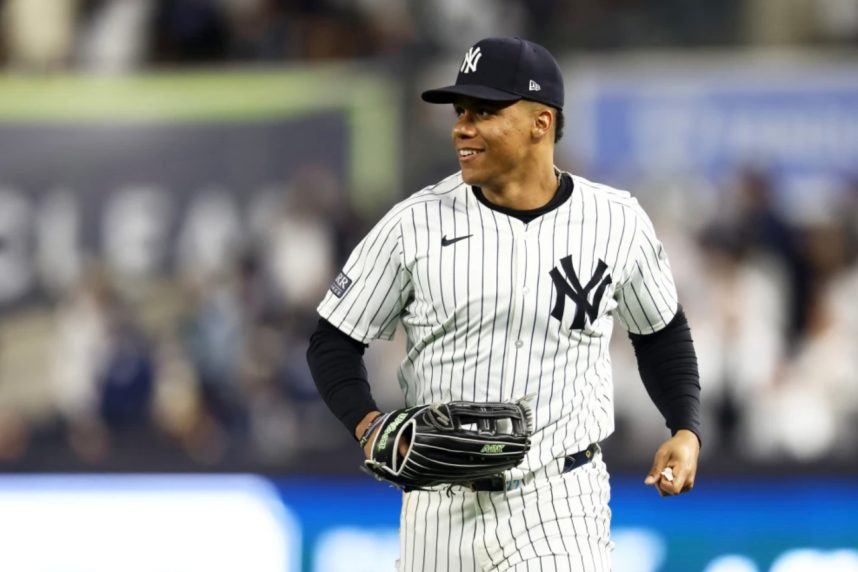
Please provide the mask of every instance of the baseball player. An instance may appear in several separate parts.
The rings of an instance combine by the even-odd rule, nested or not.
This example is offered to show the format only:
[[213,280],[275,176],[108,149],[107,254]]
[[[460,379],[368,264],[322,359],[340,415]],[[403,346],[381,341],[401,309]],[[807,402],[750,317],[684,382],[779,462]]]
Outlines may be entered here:
[[555,168],[554,144],[562,134],[564,90],[560,68],[546,48],[519,38],[488,38],[468,48],[454,85],[422,93],[425,102],[452,105],[452,142],[462,170],[396,204],[356,247],[318,308],[321,318],[307,353],[312,374],[327,405],[363,445],[369,464],[379,468],[373,456],[394,437],[400,462],[409,453],[409,433],[394,430],[403,413],[393,422],[374,405],[361,355],[371,339],[390,339],[399,323],[407,333],[407,353],[397,375],[408,407],[451,402],[486,403],[528,402],[532,412],[530,446],[520,463],[494,477],[450,486],[405,490],[401,515],[399,571],[609,571],[611,566],[609,482],[598,444],[614,431],[609,343],[615,318],[629,333],[637,356],[641,378],[673,435],[659,447],[645,481],[664,496],[687,492],[694,484],[700,444],[700,390],[697,363],[689,327],[677,297],[669,262],[647,215],[631,195]]

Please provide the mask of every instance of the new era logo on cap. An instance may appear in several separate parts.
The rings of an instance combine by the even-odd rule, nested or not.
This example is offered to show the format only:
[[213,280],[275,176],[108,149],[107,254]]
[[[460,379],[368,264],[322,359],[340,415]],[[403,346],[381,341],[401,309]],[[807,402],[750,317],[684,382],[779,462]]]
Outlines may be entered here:
[[482,54],[479,46],[475,46],[470,48],[466,54],[459,72],[466,74],[472,72],[476,72],[477,68],[477,64]]
[[534,80],[530,80],[529,85],[529,91],[539,91],[541,90],[541,86],[536,82]]

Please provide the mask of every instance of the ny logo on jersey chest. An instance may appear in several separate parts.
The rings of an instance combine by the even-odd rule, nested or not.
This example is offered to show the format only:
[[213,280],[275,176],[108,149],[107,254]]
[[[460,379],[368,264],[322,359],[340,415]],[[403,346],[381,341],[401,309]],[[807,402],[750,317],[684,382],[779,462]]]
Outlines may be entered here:
[[[571,255],[560,259],[560,265],[566,277],[555,267],[549,272],[556,291],[556,299],[550,316],[562,321],[567,297],[577,305],[571,329],[584,330],[588,318],[591,324],[595,321],[598,315],[598,311],[605,289],[613,282],[610,274],[605,274],[608,265],[600,258],[595,272],[586,285],[582,286],[572,264]],[[592,302],[589,300],[592,292]]]

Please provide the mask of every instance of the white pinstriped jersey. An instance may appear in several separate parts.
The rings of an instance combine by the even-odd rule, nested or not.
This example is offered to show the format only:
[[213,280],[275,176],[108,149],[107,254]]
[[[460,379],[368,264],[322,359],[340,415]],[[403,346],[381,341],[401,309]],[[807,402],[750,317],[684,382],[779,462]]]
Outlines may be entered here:
[[571,175],[574,187],[569,200],[527,223],[482,204],[457,173],[395,205],[357,246],[317,310],[319,314],[352,338],[367,343],[374,339],[390,339],[400,322],[407,333],[407,354],[397,374],[408,406],[453,400],[506,401],[532,395],[535,430],[528,458],[509,474],[513,479],[606,438],[613,430],[613,392],[608,348],[615,316],[630,333],[651,333],[664,327],[677,311],[677,297],[669,262],[648,218],[635,199],[627,193]]

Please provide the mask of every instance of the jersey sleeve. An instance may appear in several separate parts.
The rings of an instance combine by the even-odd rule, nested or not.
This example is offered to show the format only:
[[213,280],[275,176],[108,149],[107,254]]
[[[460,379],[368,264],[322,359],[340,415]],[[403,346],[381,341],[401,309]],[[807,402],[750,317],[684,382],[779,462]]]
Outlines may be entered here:
[[628,332],[635,334],[649,334],[661,330],[673,319],[678,307],[678,298],[670,265],[663,246],[656,236],[652,223],[646,214],[639,206],[635,205],[635,228],[623,280],[615,292],[617,302],[616,315]]
[[404,268],[402,259],[401,228],[398,216],[389,213],[364,237],[351,254],[342,270],[334,279],[324,298],[317,308],[319,315],[352,338],[365,343],[373,339],[391,340],[403,310],[411,294],[410,274]]

